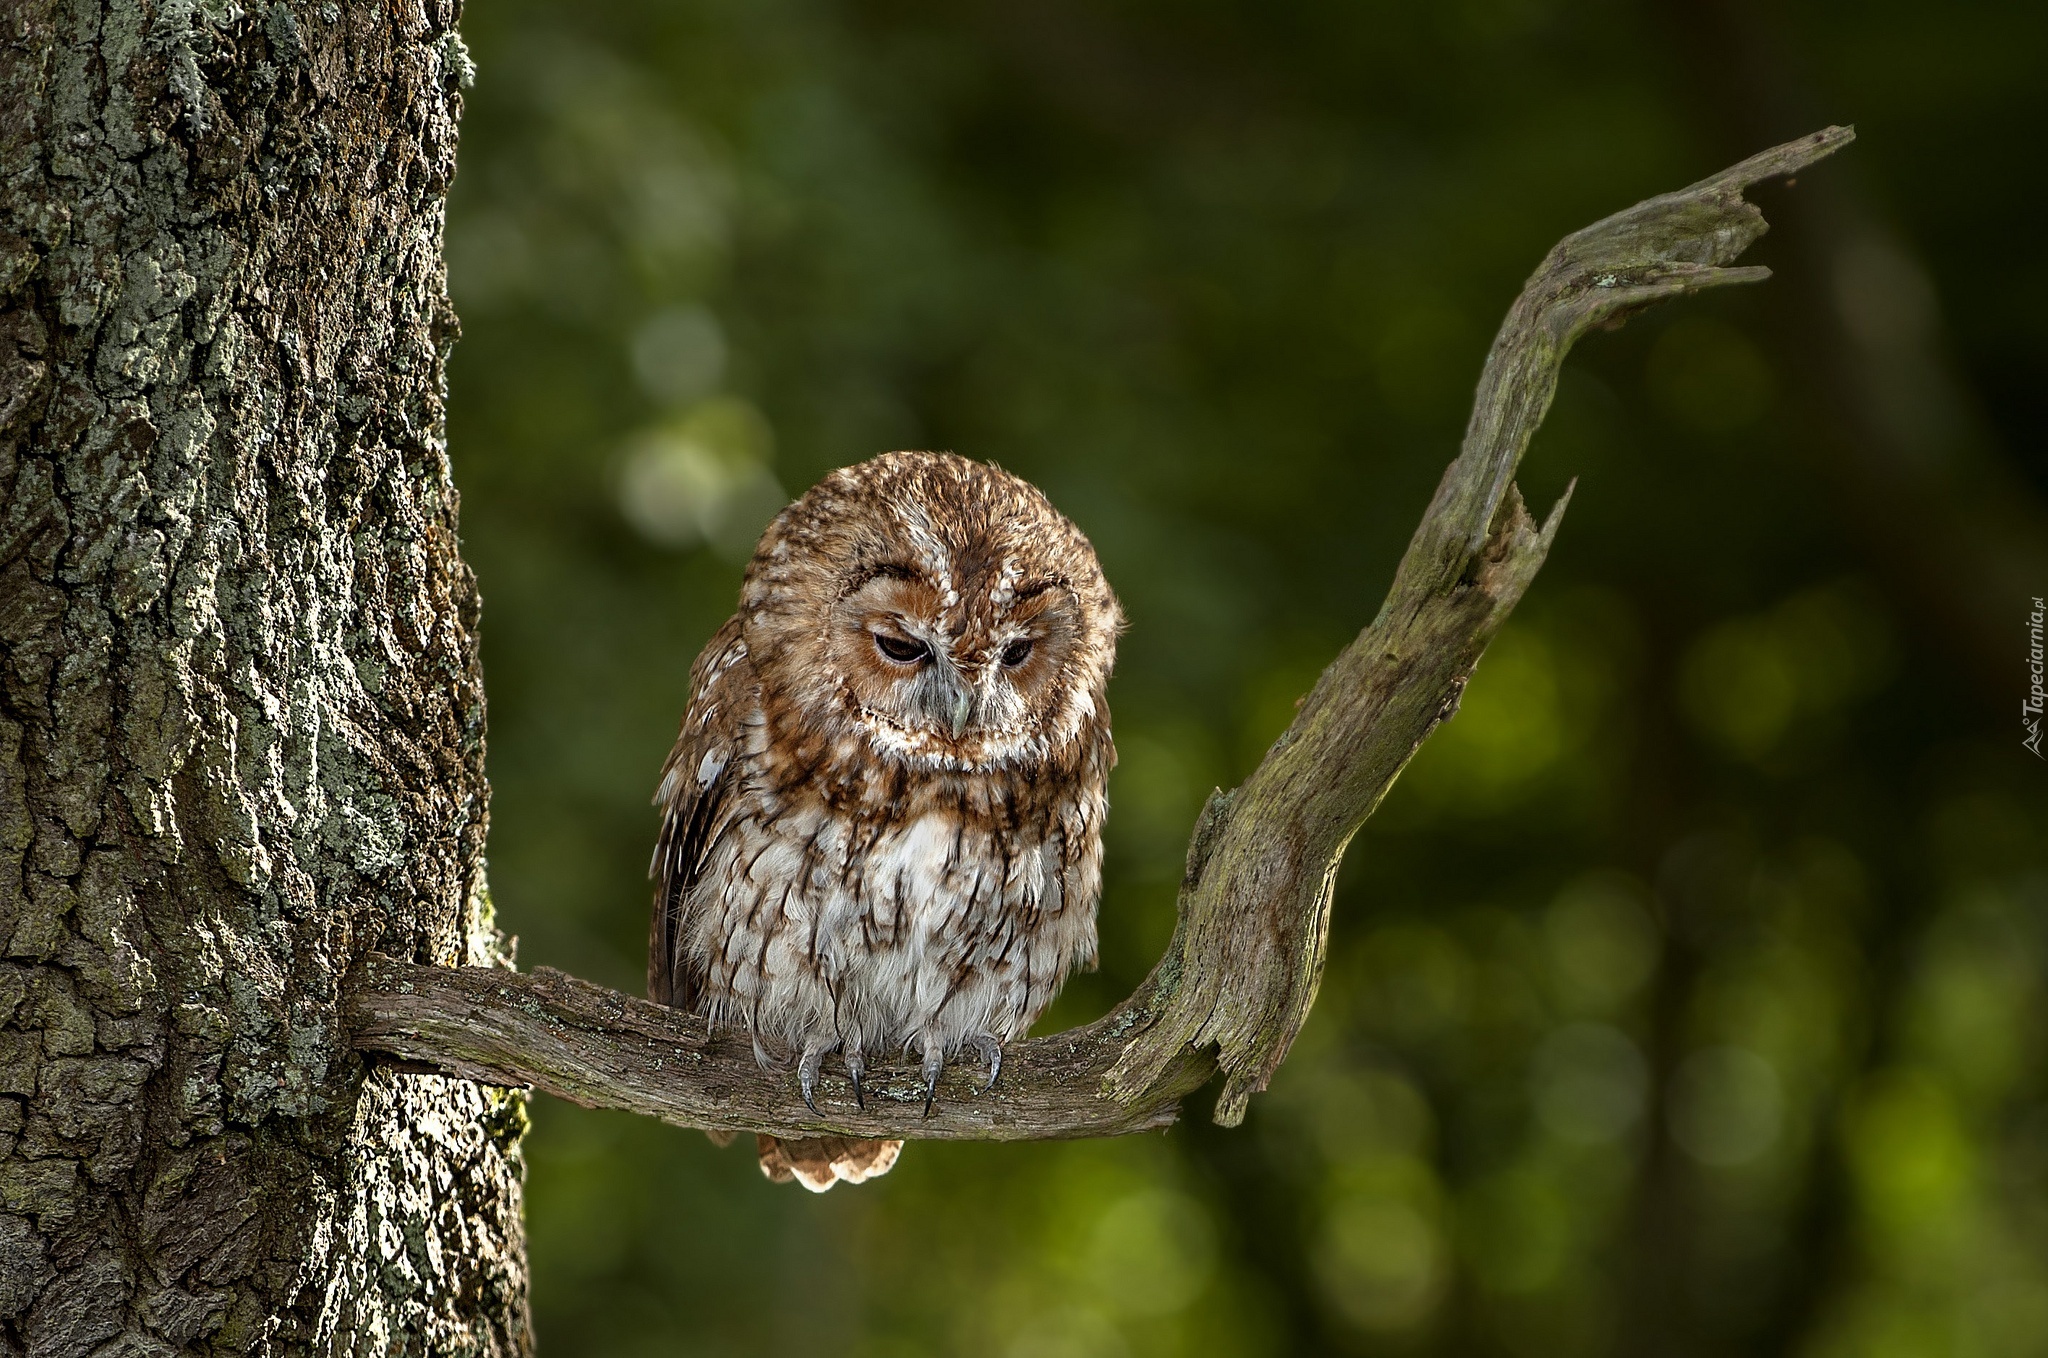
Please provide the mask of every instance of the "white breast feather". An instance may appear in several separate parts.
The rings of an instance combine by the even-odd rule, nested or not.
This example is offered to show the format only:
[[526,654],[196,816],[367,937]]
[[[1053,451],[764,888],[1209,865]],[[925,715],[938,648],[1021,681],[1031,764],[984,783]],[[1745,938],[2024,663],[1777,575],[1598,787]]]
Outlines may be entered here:
[[881,834],[853,862],[844,824],[814,811],[749,823],[723,838],[699,885],[693,950],[708,963],[714,1019],[743,1026],[785,1053],[820,1044],[881,1052],[932,1038],[950,1053],[979,1036],[1009,1042],[1023,1035],[1072,965],[1093,960],[1093,903],[1099,883],[1099,855],[1086,854],[1063,880],[1058,842],[1011,843],[1007,866],[989,831],[959,828],[950,817],[931,814]]

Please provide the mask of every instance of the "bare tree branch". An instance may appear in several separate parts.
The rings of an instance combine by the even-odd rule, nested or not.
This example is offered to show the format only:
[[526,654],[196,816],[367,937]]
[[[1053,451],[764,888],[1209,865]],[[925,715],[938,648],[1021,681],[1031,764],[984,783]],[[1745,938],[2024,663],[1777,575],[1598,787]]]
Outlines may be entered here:
[[1854,131],[1835,127],[1769,150],[1684,190],[1648,200],[1569,236],[1550,252],[1511,308],[1490,350],[1465,439],[1414,535],[1379,615],[1325,670],[1292,724],[1241,788],[1212,796],[1192,834],[1174,938],[1152,973],[1132,996],[1094,1024],[1012,1047],[995,1090],[976,1094],[973,1071],[951,1071],[928,1118],[917,1071],[907,1063],[871,1070],[864,1110],[843,1081],[828,1081],[815,1115],[798,1099],[795,1080],[760,1071],[744,1034],[709,1032],[703,1020],[557,973],[426,967],[372,955],[358,972],[349,1005],[357,1046],[424,1068],[495,1084],[529,1085],[586,1105],[632,1109],[684,1126],[743,1129],[796,1137],[828,1134],[963,1139],[1023,1139],[1107,1135],[1163,1126],[1177,1118],[1179,1102],[1220,1070],[1225,1080],[1214,1119],[1234,1126],[1283,1060],[1313,1001],[1325,954],[1334,881],[1344,848],[1429,733],[1451,714],[1484,649],[1539,570],[1563,514],[1561,501],[1539,526],[1524,509],[1512,475],[1551,402],[1563,357],[1585,331],[1674,296],[1768,277],[1768,269],[1726,267],[1768,227],[1743,191],[1761,180],[1795,173],[1849,142]]

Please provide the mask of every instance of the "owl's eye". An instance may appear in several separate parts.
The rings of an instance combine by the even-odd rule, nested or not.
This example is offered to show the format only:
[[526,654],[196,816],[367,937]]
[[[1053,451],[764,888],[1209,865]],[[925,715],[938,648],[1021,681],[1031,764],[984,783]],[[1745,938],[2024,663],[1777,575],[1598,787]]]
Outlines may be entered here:
[[901,638],[882,633],[874,633],[875,645],[884,657],[899,664],[916,664],[927,658],[930,653],[925,643],[912,639]]
[[1003,666],[1007,668],[1015,668],[1022,665],[1031,655],[1035,643],[1029,638],[1023,638],[1013,642],[1005,648],[1000,658]]

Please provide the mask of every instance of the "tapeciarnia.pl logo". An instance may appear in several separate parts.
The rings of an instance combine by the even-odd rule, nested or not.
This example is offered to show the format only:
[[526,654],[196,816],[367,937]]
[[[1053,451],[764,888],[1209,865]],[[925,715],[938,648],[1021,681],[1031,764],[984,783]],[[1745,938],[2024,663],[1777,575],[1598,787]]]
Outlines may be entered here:
[[2042,742],[2042,716],[2048,693],[2044,693],[2044,617],[2048,617],[2048,605],[2041,596],[2033,598],[2029,626],[2030,649],[2028,663],[2031,679],[2029,694],[2023,703],[2024,746],[2039,758],[2043,757]]

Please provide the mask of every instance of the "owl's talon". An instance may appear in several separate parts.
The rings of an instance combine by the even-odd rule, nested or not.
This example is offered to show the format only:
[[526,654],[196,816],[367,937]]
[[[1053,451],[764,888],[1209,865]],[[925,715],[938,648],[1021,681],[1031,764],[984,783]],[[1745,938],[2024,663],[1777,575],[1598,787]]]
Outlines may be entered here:
[[943,1049],[935,1042],[927,1040],[923,1056],[923,1072],[926,1089],[924,1116],[929,1118],[934,1105],[938,1083],[943,1069]]
[[845,1063],[857,1105],[860,1109],[865,1110],[863,1082],[865,1067],[863,1054],[858,1049],[847,1053]]
[[815,1093],[825,1053],[823,1048],[812,1047],[805,1050],[799,1064],[799,1084],[803,1100],[809,1110],[815,1115],[818,1111],[815,1101]]
[[989,1093],[996,1084],[1003,1063],[1003,1054],[1000,1042],[991,1036],[981,1036],[970,1041],[988,1068],[987,1078],[976,1092],[982,1095]]

